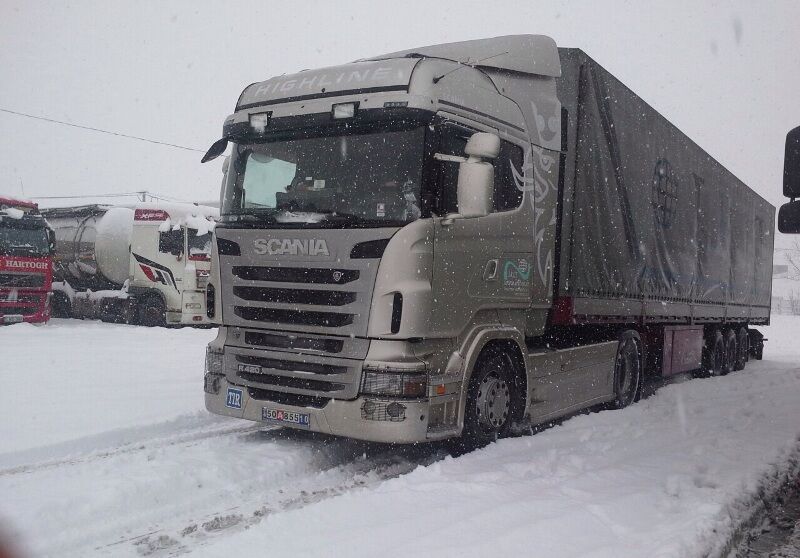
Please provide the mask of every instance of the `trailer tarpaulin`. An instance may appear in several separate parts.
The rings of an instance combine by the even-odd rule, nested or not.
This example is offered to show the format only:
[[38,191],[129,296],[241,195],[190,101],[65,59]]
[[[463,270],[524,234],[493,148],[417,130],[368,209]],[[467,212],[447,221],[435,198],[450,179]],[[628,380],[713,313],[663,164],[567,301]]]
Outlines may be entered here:
[[563,214],[561,235],[563,246],[559,290],[561,295],[595,298],[630,298],[714,304],[769,305],[770,277],[763,272],[771,260],[774,209],[641,99],[579,49],[560,49],[563,68],[558,93],[568,113],[568,147],[562,198]]

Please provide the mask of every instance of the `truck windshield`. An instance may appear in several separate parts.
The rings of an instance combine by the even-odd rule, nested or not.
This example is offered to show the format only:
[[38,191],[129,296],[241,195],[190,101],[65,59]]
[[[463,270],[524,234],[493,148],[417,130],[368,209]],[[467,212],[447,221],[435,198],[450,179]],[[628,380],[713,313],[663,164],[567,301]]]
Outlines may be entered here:
[[204,232],[203,234],[198,234],[198,229],[187,228],[187,237],[189,256],[189,260],[210,261],[212,233],[208,232]]
[[400,226],[420,217],[421,183],[424,146],[424,126],[408,130],[291,139],[236,146],[230,172],[235,172],[226,189],[222,213],[225,221],[265,221],[292,226],[322,227],[355,224],[378,226]]
[[40,227],[36,228],[29,228],[13,226],[0,222],[0,255],[10,256],[31,257],[40,257],[49,255],[50,251],[48,237],[46,229]]

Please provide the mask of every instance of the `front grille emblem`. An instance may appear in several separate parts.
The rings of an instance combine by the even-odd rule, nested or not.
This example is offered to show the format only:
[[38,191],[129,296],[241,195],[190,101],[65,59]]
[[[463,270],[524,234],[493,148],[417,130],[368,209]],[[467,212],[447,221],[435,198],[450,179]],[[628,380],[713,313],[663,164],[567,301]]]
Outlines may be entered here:
[[343,274],[341,271],[337,270],[336,269],[333,273],[333,279],[336,283],[337,282],[341,281]]

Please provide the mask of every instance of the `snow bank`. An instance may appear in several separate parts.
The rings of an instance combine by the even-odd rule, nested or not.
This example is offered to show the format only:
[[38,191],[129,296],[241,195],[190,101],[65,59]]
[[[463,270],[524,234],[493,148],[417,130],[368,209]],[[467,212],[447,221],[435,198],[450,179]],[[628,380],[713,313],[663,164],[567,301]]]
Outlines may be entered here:
[[67,441],[112,430],[160,422],[205,408],[202,388],[205,346],[216,333],[210,330],[149,328],[84,321],[55,319],[43,326],[22,324],[1,328],[0,335],[3,377],[13,382],[0,391],[0,463],[5,454]]
[[777,485],[797,462],[800,433],[800,351],[794,343],[800,320],[778,318],[767,335],[773,338],[765,353],[770,361],[749,363],[747,370],[724,377],[673,384],[628,409],[579,416],[535,436],[503,440],[483,450],[455,459],[450,458],[384,483],[374,490],[349,493],[305,508],[268,517],[257,527],[199,549],[200,556],[239,555],[268,547],[274,555],[311,556],[399,556],[403,555],[458,556],[519,555],[561,557],[645,557],[706,556],[721,552],[762,491]]

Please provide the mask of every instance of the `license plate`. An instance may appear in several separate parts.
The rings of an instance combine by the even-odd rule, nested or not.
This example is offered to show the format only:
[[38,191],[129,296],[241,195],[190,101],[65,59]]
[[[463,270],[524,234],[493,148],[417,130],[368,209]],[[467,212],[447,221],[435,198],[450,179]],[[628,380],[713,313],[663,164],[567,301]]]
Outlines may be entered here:
[[257,365],[241,364],[241,363],[237,365],[237,371],[246,373],[255,374],[260,374],[262,370],[261,366]]
[[265,407],[262,410],[262,420],[264,421],[297,426],[305,428],[310,428],[310,415],[308,414],[280,409],[276,409]]
[[3,322],[7,324],[19,323],[23,322],[24,317],[21,315],[7,315],[3,317]]

